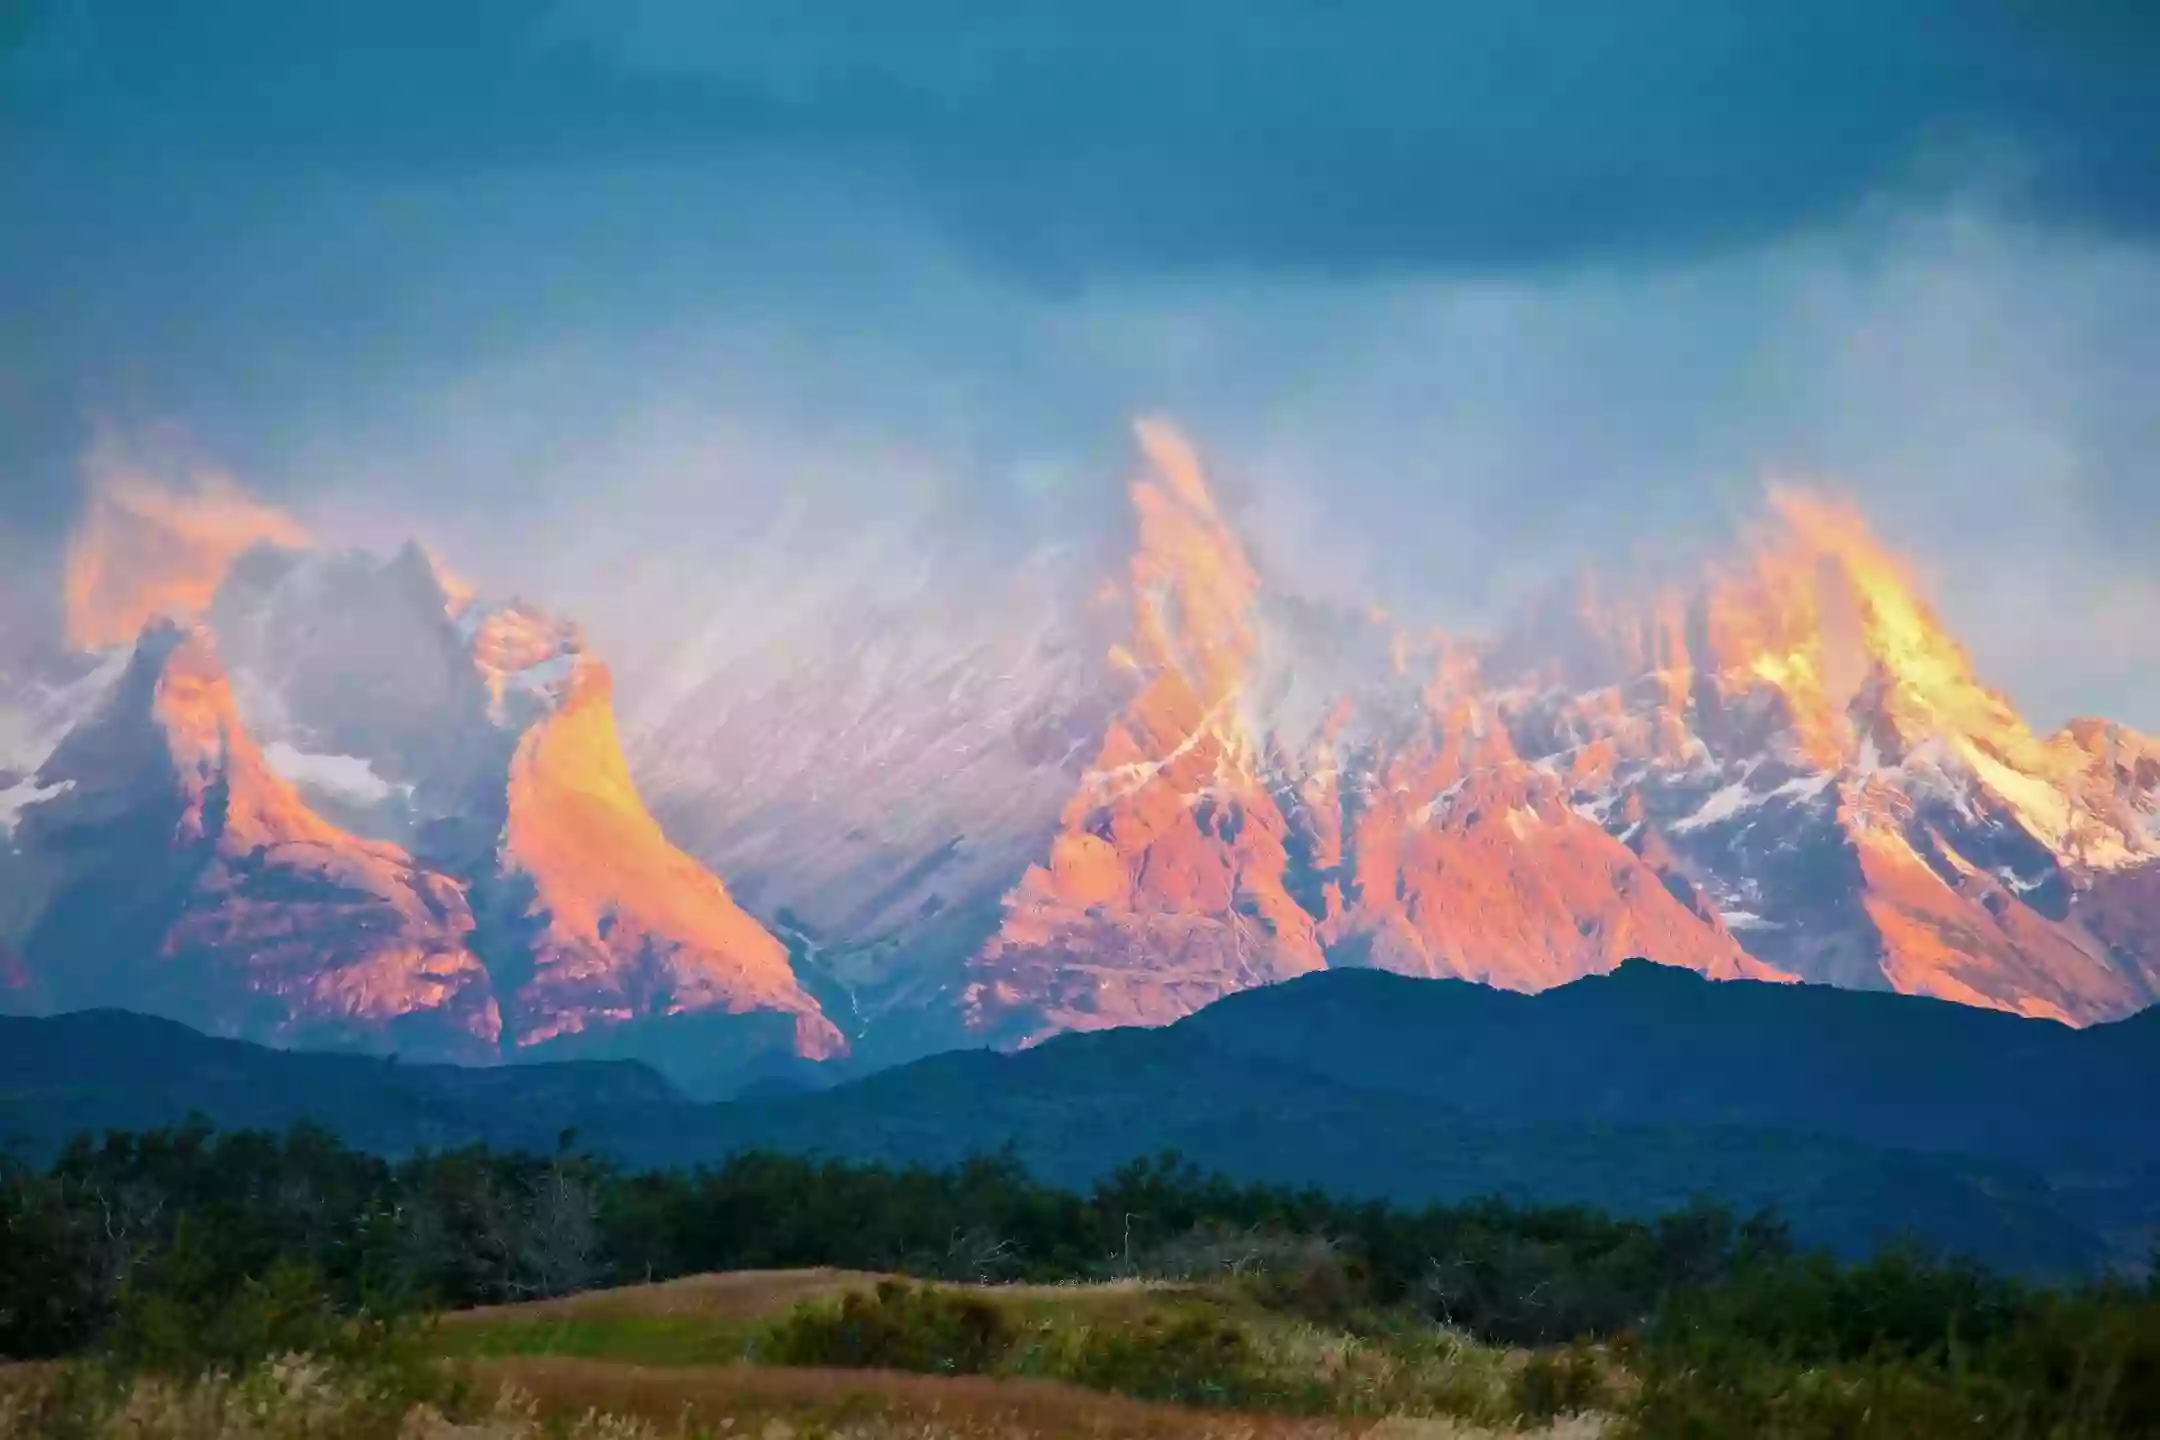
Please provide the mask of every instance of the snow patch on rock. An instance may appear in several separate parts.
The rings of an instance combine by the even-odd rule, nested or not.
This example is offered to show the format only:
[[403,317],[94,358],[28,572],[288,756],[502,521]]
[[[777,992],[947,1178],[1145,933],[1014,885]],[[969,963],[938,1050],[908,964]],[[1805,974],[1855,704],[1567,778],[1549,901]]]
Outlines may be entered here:
[[0,835],[12,836],[23,811],[30,807],[61,796],[73,788],[73,781],[63,781],[54,786],[41,788],[34,777],[25,779],[6,789],[0,789]]
[[1729,819],[1760,803],[1761,798],[1751,792],[1743,781],[1728,785],[1710,795],[1696,811],[1673,824],[1671,830],[1682,833],[1702,829]]
[[411,786],[395,786],[378,775],[368,758],[305,752],[280,739],[264,747],[264,758],[278,776],[300,787],[319,790],[346,801],[369,805],[382,803],[401,793],[410,794]]

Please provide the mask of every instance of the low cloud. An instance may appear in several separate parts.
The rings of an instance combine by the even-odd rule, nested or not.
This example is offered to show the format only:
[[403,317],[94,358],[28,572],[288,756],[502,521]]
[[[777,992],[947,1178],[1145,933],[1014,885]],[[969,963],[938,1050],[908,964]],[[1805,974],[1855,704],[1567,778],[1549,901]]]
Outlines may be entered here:
[[86,504],[80,524],[68,543],[64,588],[67,642],[77,650],[92,651],[130,644],[153,618],[191,619],[205,611],[235,559],[261,544],[296,549],[313,545],[306,531],[292,519],[253,500],[235,480],[220,470],[181,462],[163,470],[108,437],[85,460]]

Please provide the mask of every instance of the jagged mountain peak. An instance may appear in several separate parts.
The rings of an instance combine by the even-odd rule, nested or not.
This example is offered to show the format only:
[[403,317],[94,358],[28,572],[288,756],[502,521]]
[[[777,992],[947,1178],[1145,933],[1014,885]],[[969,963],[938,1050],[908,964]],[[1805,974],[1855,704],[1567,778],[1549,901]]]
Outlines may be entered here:
[[964,1005],[977,1033],[1025,1044],[1062,1029],[1167,1021],[1234,990],[1340,964],[1370,965],[1534,989],[1600,970],[1646,948],[1717,976],[1783,974],[1747,955],[1695,889],[1576,810],[1564,775],[1523,758],[1483,682],[1477,647],[1403,632],[1381,613],[1342,610],[1270,595],[1210,491],[1196,455],[1174,432],[1155,426],[1140,432],[1146,469],[1131,489],[1139,529],[1128,579],[1132,636],[1109,659],[1139,681],[1074,790],[1043,855],[1006,897],[1000,927],[972,962]]
[[[15,846],[0,888],[0,941],[30,979],[7,989],[55,1004],[119,1002],[276,1039],[323,1035],[470,1059],[531,1047],[605,1049],[615,1031],[694,1024],[693,1079],[724,1085],[731,1069],[774,1053],[826,1059],[847,1044],[796,980],[786,948],[733,901],[720,879],[667,841],[636,791],[615,732],[611,680],[575,625],[525,601],[485,602],[417,543],[389,557],[323,546],[222,480],[177,488],[117,482],[101,489],[75,545],[72,580],[101,624],[133,606],[148,617],[96,713],[71,725],[34,775],[8,774],[2,790]],[[134,591],[112,580],[112,557],[154,557]],[[124,904],[108,898],[133,873],[144,893]],[[70,953],[87,947],[104,958],[87,967]]]
[[[1546,606],[1489,657],[1567,653],[1557,669],[1490,666],[1504,678],[1488,695],[1520,755],[1567,778],[1573,804],[1640,848],[1648,835],[1757,959],[1802,977],[1912,991],[2080,1022],[2125,1013],[2153,997],[2160,955],[2093,918],[2100,881],[2115,871],[2141,874],[2160,857],[2160,765],[2138,774],[2145,741],[2121,729],[2087,723],[2043,739],[1982,678],[1907,571],[1851,505],[1787,487],[1769,489],[1763,517],[1732,550],[1701,565],[1692,584],[1624,594],[1589,584]],[[2119,900],[2110,915],[2143,912]]]
[[[1536,596],[1488,643],[1471,642],[1481,661],[1476,682],[1527,697],[1563,692],[1585,697],[1609,690],[1630,715],[1682,719],[1718,755],[1773,756],[1784,764],[1825,769],[1888,756],[1952,735],[2038,765],[2043,749],[2004,697],[1981,682],[1967,653],[1925,601],[1906,564],[1880,542],[1854,504],[1811,489],[1775,482],[1765,488],[1762,510],[1727,546],[1691,562],[1669,562],[1658,575],[1588,569]],[[1658,744],[1639,746],[1639,757],[1674,766],[1700,762],[1700,749],[1677,740],[1667,724]]]
[[453,570],[434,549],[415,539],[408,540],[398,553],[395,564],[404,570],[424,575],[440,598],[445,617],[458,621],[478,597],[478,587]]
[[1740,562],[1714,569],[1704,598],[1705,665],[1719,690],[1730,697],[1758,684],[1775,688],[1789,705],[1798,752],[1821,764],[1852,762],[1867,750],[1897,753],[1943,737],[1986,747],[2014,763],[2040,764],[2041,748],[2004,697],[1980,683],[1967,653],[1920,596],[1905,564],[1878,541],[1855,505],[1789,486],[1773,485],[1766,496],[1770,521],[1758,527]]
[[1250,613],[1260,582],[1239,540],[1217,509],[1195,452],[1179,431],[1165,422],[1149,421],[1136,427],[1147,469],[1129,487],[1137,523],[1137,538],[1129,573],[1129,599],[1133,608],[1132,657],[1143,670],[1176,669],[1205,704],[1227,701],[1236,695],[1254,646]]
[[733,901],[721,880],[667,840],[638,793],[620,747],[611,701],[612,681],[604,665],[582,658],[570,668],[548,714],[525,728],[509,766],[500,865],[506,877],[530,890],[523,917],[532,927],[533,974],[515,997],[525,1043],[539,1043],[616,1022],[703,1012],[774,1011],[792,1017],[794,1053],[817,1060],[845,1053],[846,1042],[794,976],[785,946]]
[[785,947],[735,903],[720,880],[666,839],[632,781],[616,729],[611,675],[588,650],[580,627],[528,601],[481,599],[422,548],[411,544],[387,562],[359,553],[311,555],[245,596],[236,573],[230,615],[255,641],[254,669],[281,700],[264,707],[299,745],[326,745],[405,785],[396,807],[418,853],[471,887],[513,1046],[592,1043],[614,1027],[701,1014],[765,1014],[781,1023],[780,1048],[814,1059],[842,1053],[846,1043],[796,981]]
[[271,769],[245,728],[213,642],[203,629],[157,618],[148,623],[125,670],[99,709],[62,740],[37,777],[47,797],[25,809],[16,832],[16,899],[32,898],[17,940],[26,967],[55,1006],[67,1008],[117,999],[216,1028],[281,1038],[401,1043],[474,1058],[493,1048],[501,1029],[483,968],[466,945],[473,925],[460,886],[423,870],[399,847],[356,837],[323,820]]
[[1588,574],[1550,592],[1491,640],[1404,631],[1381,616],[1334,614],[1275,595],[1247,558],[1189,446],[1144,434],[1149,472],[1135,486],[1134,641],[1112,654],[1146,682],[1119,714],[1036,866],[1007,897],[1003,926],[974,961],[968,1005],[978,1030],[1025,1036],[1178,1013],[1196,997],[1324,965],[1360,964],[1542,989],[1644,952],[1714,977],[1799,978],[1914,992],[2081,1023],[2129,1012],[2160,991],[2160,953],[2136,929],[2160,905],[2160,759],[2142,736],[2091,722],[2042,739],[1983,679],[1904,565],[1849,503],[1795,486],[1769,486],[1760,518],[1728,550],[1655,582]]

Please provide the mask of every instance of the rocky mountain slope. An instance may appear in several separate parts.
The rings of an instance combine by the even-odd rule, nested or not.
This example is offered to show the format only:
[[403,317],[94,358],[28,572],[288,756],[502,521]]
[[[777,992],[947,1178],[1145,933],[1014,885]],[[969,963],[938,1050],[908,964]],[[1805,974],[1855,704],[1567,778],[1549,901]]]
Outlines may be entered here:
[[1798,493],[1774,492],[1769,520],[1736,559],[1716,564],[1691,590],[1632,606],[1587,595],[1547,626],[1573,636],[1572,661],[1504,671],[1489,703],[1519,754],[1564,775],[1568,802],[1635,846],[1665,853],[1755,957],[1797,976],[1864,988],[1888,988],[2082,1023],[2124,1015],[2160,997],[2160,940],[2124,920],[2160,877],[2160,794],[2150,741],[2101,722],[2079,721],[2054,736],[2036,736],[2001,696],[1988,688],[1854,512]]
[[[1048,848],[1008,897],[1002,926],[972,963],[970,1022],[996,1038],[1030,1039],[1068,1029],[1166,1021],[1234,991],[1339,964],[1374,965],[1421,976],[1454,975],[1528,989],[1563,982],[1645,951],[1724,977],[1769,975],[1683,883],[1569,805],[1563,780],[1517,755],[1474,691],[1446,689],[1451,653],[1417,657],[1378,634],[1298,634],[1317,617],[1265,604],[1257,574],[1211,498],[1197,458],[1172,431],[1142,430],[1151,473],[1132,487],[1140,534],[1127,589],[1132,644],[1112,649],[1110,663],[1136,677],[1139,692],[1114,722]],[[1330,647],[1356,684],[1302,718],[1294,700],[1306,656]],[[1434,672],[1421,691],[1413,673],[1420,658]],[[1361,648],[1373,664],[1359,677],[1353,663]]]
[[9,880],[28,917],[17,942],[31,985],[53,1008],[70,1009],[122,1000],[151,1012],[285,1041],[347,1042],[362,1038],[463,1056],[482,1055],[501,1038],[501,1021],[483,968],[467,946],[474,923],[462,889],[446,877],[423,871],[398,847],[348,835],[307,809],[292,786],[272,771],[239,719],[231,691],[206,636],[154,620],[104,705],[66,736],[35,777],[44,798],[23,808],[14,830]]
[[[847,1046],[796,979],[785,947],[735,903],[720,880],[666,840],[638,796],[615,736],[609,675],[572,628],[526,605],[476,603],[415,547],[389,561],[302,548],[297,529],[230,555],[216,537],[216,495],[208,518],[175,501],[127,512],[129,545],[160,558],[148,571],[150,619],[131,647],[114,647],[67,712],[17,724],[36,763],[12,781],[0,889],[14,1009],[121,1005],[173,1016],[221,1033],[467,1059],[605,1049],[635,1034],[694,1029],[700,1077],[718,1081],[774,1057],[828,1060]],[[71,573],[108,576],[90,615],[103,625],[136,603],[114,589],[115,563],[79,556]],[[86,529],[78,548],[106,545],[117,520]],[[149,543],[143,533],[174,513],[189,518]]]
[[[1801,979],[1930,995],[2082,1024],[2132,1012],[2160,997],[2160,773],[2153,741],[2096,720],[2041,737],[1984,683],[1856,513],[1803,492],[1774,491],[1752,533],[1649,590],[1586,578],[1487,639],[1417,633],[1380,616],[1331,612],[1270,588],[1212,495],[1200,460],[1172,429],[1144,425],[1127,574],[1040,648],[1063,663],[1005,671],[1002,709],[979,717],[962,755],[940,748],[951,716],[893,708],[790,709],[789,745],[821,757],[815,781],[794,794],[873,792],[902,752],[910,787],[935,795],[933,825],[851,814],[847,841],[879,860],[824,871],[837,897],[803,928],[871,1022],[955,1004],[966,1036],[1011,1045],[1070,1029],[1166,1022],[1226,993],[1329,966],[1369,966],[1535,991],[1645,953],[1714,976]],[[688,708],[648,730],[689,763],[635,751],[657,778],[701,764],[703,779],[659,780],[661,808],[690,835],[720,836],[730,870],[758,869],[768,836],[799,815],[783,797],[736,805],[711,777],[732,763]],[[1003,804],[975,807],[966,774],[988,754],[1004,764]],[[907,898],[869,918],[840,906],[870,889]],[[930,660],[886,674],[944,695]],[[1071,658],[1096,643],[1094,683],[1076,683]],[[1022,733],[1061,737],[1026,763]],[[736,732],[761,712],[737,706]]]

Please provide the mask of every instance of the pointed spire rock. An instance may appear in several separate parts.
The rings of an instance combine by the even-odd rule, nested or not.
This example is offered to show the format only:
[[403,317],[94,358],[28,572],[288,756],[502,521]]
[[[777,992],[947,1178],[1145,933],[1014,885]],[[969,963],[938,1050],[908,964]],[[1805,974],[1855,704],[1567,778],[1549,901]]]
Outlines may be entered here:
[[791,1017],[796,1055],[825,1060],[846,1052],[846,1042],[796,980],[785,947],[735,903],[720,880],[667,840],[637,794],[616,735],[610,678],[602,664],[581,658],[571,665],[558,705],[522,733],[508,775],[508,815],[500,860],[505,875],[528,885],[532,978],[507,997],[519,1044],[533,1044],[623,1020],[707,1013],[776,1012]]
[[1257,769],[1260,753],[1240,711],[1254,648],[1252,609],[1259,582],[1243,549],[1216,507],[1196,455],[1178,431],[1151,421],[1137,430],[1146,469],[1130,488],[1138,536],[1121,600],[1130,608],[1131,636],[1109,661],[1138,679],[1140,691],[1110,725],[1081,785],[1068,803],[1045,864],[1032,867],[1006,899],[1002,926],[973,964],[965,1001],[968,1023],[979,1033],[1023,1043],[1064,1029],[1167,1023],[1233,991],[1310,972],[1324,965],[1313,918],[1284,890],[1289,824]]

